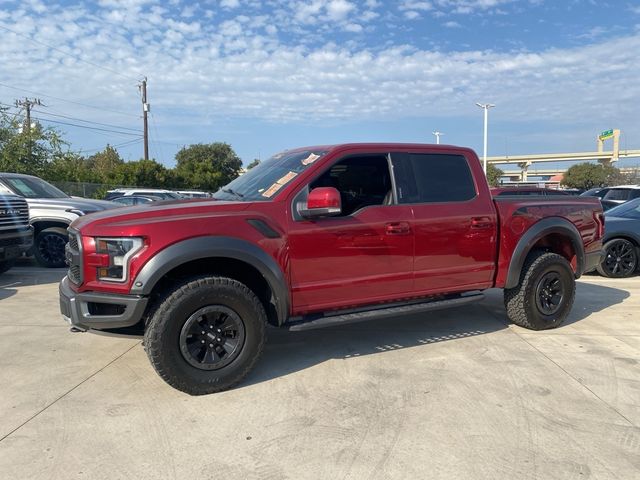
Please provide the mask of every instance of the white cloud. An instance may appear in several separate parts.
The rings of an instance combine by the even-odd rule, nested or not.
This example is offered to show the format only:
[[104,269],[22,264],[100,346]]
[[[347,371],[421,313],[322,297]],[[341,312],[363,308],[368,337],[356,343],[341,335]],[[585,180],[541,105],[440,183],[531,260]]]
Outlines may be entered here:
[[240,4],[239,0],[221,0],[219,5],[223,8],[228,9],[233,9],[237,8],[241,5]]

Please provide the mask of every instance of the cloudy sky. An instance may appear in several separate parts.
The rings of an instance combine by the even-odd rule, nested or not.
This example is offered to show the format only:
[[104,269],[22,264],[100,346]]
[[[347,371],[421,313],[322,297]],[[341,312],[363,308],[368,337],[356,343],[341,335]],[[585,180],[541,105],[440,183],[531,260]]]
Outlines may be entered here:
[[127,160],[142,156],[139,82],[146,75],[152,114],[150,118],[150,156],[172,166],[177,148],[196,142],[229,141],[245,162],[295,146],[353,141],[402,141],[433,142],[432,130],[444,132],[443,142],[482,149],[482,113],[474,102],[492,102],[498,106],[490,112],[489,155],[595,150],[596,134],[611,127],[623,130],[622,147],[640,149],[640,4],[635,0],[399,0],[282,0],[107,0],[77,2],[58,0],[0,0],[0,103],[12,105],[17,98],[38,97],[46,104],[33,113],[41,122],[63,130],[75,150],[90,153],[109,143],[117,146]]

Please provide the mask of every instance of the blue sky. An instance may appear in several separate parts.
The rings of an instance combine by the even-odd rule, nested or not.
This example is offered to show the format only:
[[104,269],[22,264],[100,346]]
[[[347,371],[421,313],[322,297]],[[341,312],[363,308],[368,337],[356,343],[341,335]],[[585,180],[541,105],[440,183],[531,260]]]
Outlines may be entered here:
[[245,162],[296,146],[353,141],[398,141],[433,142],[432,130],[444,132],[443,143],[469,146],[482,152],[482,113],[474,102],[492,102],[498,106],[490,112],[489,155],[595,150],[596,134],[611,127],[622,129],[622,147],[640,149],[640,3],[628,1],[544,0],[402,0],[394,2],[375,0],[321,0],[301,1],[215,0],[195,2],[178,0],[102,0],[95,2],[0,0],[0,103],[11,104],[18,97],[40,97],[46,105],[33,114],[43,122],[64,130],[74,150],[90,153],[110,142],[129,160],[142,156],[140,106],[137,82],[146,75],[152,114],[150,118],[151,156],[171,167],[178,147],[192,143],[222,141],[230,143]]

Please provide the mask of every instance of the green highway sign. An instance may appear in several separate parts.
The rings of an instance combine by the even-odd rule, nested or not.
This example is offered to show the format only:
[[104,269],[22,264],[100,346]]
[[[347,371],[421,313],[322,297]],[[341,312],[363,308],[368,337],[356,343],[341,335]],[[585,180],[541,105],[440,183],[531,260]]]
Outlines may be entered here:
[[599,139],[602,140],[604,140],[613,137],[614,131],[613,133],[613,129],[609,129],[609,130],[604,131],[599,135]]

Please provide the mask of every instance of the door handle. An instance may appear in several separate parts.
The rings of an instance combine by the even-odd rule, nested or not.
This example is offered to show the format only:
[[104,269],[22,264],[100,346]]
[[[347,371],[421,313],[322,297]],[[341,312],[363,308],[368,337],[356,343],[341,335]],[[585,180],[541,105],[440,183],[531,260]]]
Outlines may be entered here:
[[405,222],[396,222],[390,223],[385,224],[385,231],[387,235],[405,235],[410,234],[411,231],[409,223]]
[[493,223],[489,217],[473,217],[471,220],[471,228],[476,229],[487,229],[492,227]]

